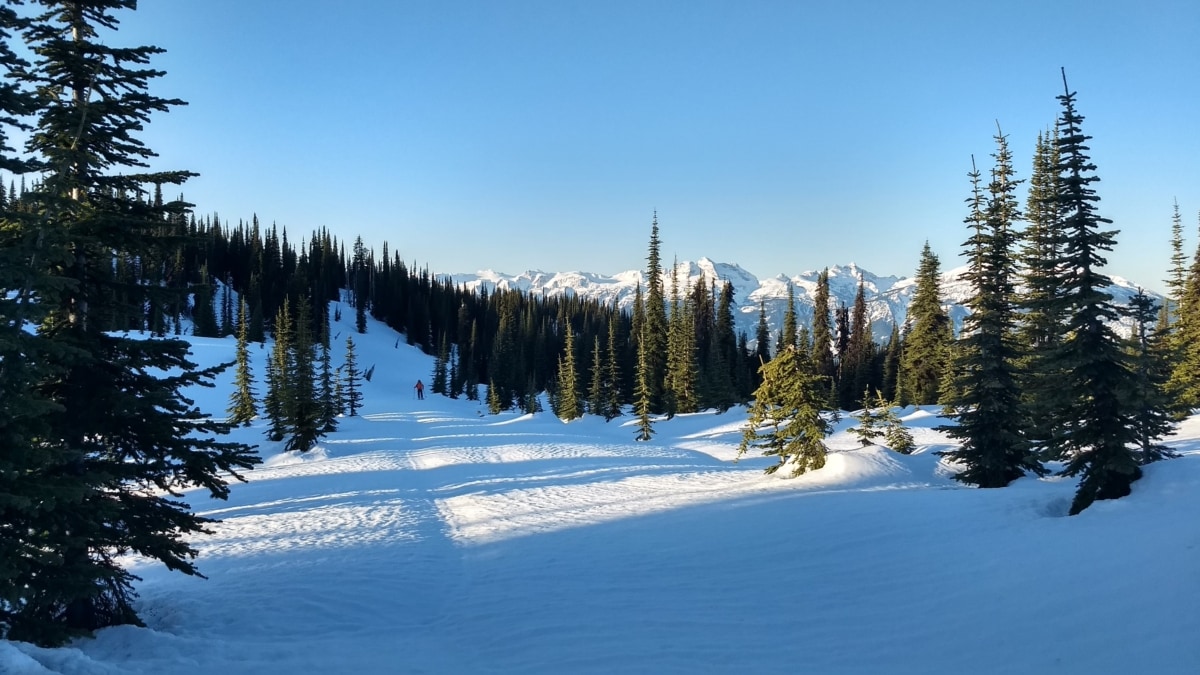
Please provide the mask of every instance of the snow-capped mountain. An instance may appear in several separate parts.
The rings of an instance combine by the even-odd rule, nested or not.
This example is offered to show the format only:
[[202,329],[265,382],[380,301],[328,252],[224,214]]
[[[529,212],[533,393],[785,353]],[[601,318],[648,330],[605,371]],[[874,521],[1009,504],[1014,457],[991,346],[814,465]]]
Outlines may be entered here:
[[[820,270],[812,270],[790,277],[782,274],[761,280],[737,264],[716,262],[704,257],[695,262],[678,262],[675,274],[669,266],[663,271],[662,278],[666,296],[670,297],[673,277],[677,278],[681,296],[698,283],[710,284],[715,280],[719,288],[727,279],[734,287],[736,329],[752,337],[756,331],[761,302],[773,335],[781,328],[790,285],[794,288],[800,325],[811,325],[814,295]],[[639,270],[626,271],[611,276],[584,272],[549,273],[540,271],[528,271],[518,275],[509,275],[488,270],[470,274],[457,274],[448,276],[454,284],[472,291],[506,289],[550,297],[569,295],[584,297],[608,304],[614,302],[623,309],[631,310],[637,286],[646,287],[646,273]],[[876,341],[886,342],[893,324],[904,324],[916,285],[915,279],[893,276],[880,276],[852,264],[829,266],[830,308],[853,305],[859,282],[863,283],[868,312]],[[964,304],[971,294],[970,284],[963,278],[966,266],[941,273],[941,294],[943,303],[958,330],[969,311]],[[1108,290],[1116,305],[1125,305],[1138,289],[1136,284],[1116,276]],[[1162,300],[1158,294],[1146,291],[1150,295]]]

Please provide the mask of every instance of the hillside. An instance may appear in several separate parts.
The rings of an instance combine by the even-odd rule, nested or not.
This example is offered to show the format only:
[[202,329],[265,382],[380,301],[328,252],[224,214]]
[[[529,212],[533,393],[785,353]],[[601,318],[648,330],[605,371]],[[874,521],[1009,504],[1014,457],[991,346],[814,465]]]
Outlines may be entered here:
[[[0,671],[7,675],[347,673],[923,673],[1193,673],[1200,669],[1199,546],[1191,516],[1200,510],[1200,419],[1193,418],[1168,442],[1186,456],[1150,466],[1127,499],[1097,503],[1077,517],[1065,517],[1074,481],[1026,478],[1001,491],[962,488],[935,452],[949,447],[935,408],[902,410],[920,448],[904,457],[877,446],[861,448],[840,421],[827,467],[793,481],[764,475],[762,457],[733,462],[745,410],[687,415],[656,423],[654,440],[635,444],[631,418],[585,418],[565,425],[550,414],[487,416],[478,403],[435,396],[416,402],[411,386],[432,371],[432,360],[373,320],[366,335],[355,335],[362,366],[376,365],[361,417],[346,420],[312,452],[299,457],[263,440],[263,423],[235,432],[258,445],[265,462],[222,503],[194,491],[185,497],[199,513],[221,519],[211,536],[196,539],[207,580],[188,578],[131,556],[124,561],[141,578],[139,607],[148,627],[117,627],[58,650],[0,641]],[[192,339],[194,356],[203,365],[232,359],[233,340]],[[193,392],[203,409],[222,415],[233,375],[228,371],[215,388]],[[352,330],[353,312],[342,312],[341,336]],[[256,375],[269,349],[254,349]]]

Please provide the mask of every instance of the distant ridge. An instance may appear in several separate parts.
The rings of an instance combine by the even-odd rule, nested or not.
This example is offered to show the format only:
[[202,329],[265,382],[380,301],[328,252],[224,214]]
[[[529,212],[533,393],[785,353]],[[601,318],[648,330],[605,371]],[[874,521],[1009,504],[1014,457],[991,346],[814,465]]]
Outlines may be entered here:
[[[797,317],[802,325],[811,325],[815,289],[819,270],[812,270],[790,277],[782,274],[761,280],[737,264],[716,262],[704,256],[697,261],[677,263],[679,285],[690,289],[703,278],[705,283],[730,281],[734,288],[736,330],[753,337],[757,328],[760,301],[764,307],[773,336],[780,328],[785,309],[789,282],[795,287]],[[503,289],[553,297],[563,295],[584,297],[631,310],[637,285],[646,288],[645,271],[634,270],[608,275],[585,272],[558,272],[528,271],[515,275],[487,271],[439,276],[471,291]],[[915,279],[895,276],[880,276],[851,264],[829,266],[831,309],[841,305],[852,306],[861,279],[876,342],[886,342],[893,324],[903,324],[915,289]],[[969,312],[963,303],[971,296],[970,284],[961,277],[968,269],[964,266],[945,271],[941,275],[942,300],[958,331]],[[1137,285],[1120,277],[1112,277],[1113,285],[1107,289],[1116,304],[1123,305],[1138,291]],[[663,273],[664,288],[669,295],[673,274],[669,266]],[[1147,294],[1161,300],[1163,296],[1147,290]],[[1121,323],[1126,332],[1130,325]]]

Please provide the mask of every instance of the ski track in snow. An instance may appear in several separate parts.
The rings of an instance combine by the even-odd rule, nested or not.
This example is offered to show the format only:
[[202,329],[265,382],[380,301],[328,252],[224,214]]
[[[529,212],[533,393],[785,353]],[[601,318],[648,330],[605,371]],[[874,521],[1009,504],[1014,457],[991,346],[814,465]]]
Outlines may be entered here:
[[[259,444],[264,461],[223,502],[193,490],[184,497],[200,514],[217,519],[211,535],[192,538],[206,580],[183,576],[131,555],[123,560],[140,580],[139,609],[148,627],[115,627],[59,650],[0,640],[0,672],[18,674],[504,673],[1041,673],[1199,673],[1200,530],[1191,524],[1200,505],[1200,417],[1187,420],[1171,442],[1186,457],[1150,467],[1129,498],[1096,504],[1079,517],[1065,518],[1074,480],[1025,478],[1000,491],[960,487],[938,452],[951,447],[934,408],[901,410],[918,446],[909,457],[857,442],[847,417],[836,423],[826,467],[795,479],[764,475],[767,457],[735,458],[746,411],[691,414],[657,421],[651,442],[634,442],[634,420],[586,418],[565,424],[548,414],[486,416],[479,403],[434,396],[419,402],[411,399],[411,382],[430,373],[432,360],[373,322],[359,343],[360,364],[386,364],[365,387],[365,409],[302,456],[263,440],[264,423],[234,431],[237,439]],[[196,340],[204,363],[230,360],[231,340]],[[196,398],[208,411],[221,412],[231,372]]]

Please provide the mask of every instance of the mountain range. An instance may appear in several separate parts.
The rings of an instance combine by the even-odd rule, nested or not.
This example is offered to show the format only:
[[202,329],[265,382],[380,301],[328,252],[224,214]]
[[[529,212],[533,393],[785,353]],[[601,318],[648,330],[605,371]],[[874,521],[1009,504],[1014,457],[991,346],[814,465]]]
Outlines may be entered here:
[[[736,330],[753,338],[757,328],[760,304],[764,309],[773,337],[781,327],[787,302],[789,284],[795,288],[797,318],[801,325],[811,326],[814,296],[820,270],[810,270],[794,276],[781,275],[760,279],[737,264],[715,262],[708,258],[677,264],[680,293],[698,283],[717,281],[718,288],[728,279],[734,288]],[[448,275],[453,284],[474,291],[504,289],[551,297],[570,294],[631,310],[638,284],[645,292],[647,277],[645,271],[633,270],[611,275],[582,272],[558,272],[529,271],[513,275],[486,270],[474,273]],[[852,264],[828,266],[831,308],[853,305],[858,285],[862,282],[873,333],[877,342],[886,342],[894,324],[903,325],[916,287],[915,279],[897,276],[880,276]],[[970,312],[964,304],[972,294],[971,285],[962,277],[968,268],[964,266],[941,272],[941,299],[957,330]],[[1116,305],[1125,305],[1138,291],[1138,285],[1115,275],[1108,290]],[[663,287],[669,298],[673,272],[668,266],[662,273]],[[1145,292],[1161,302],[1162,296],[1151,291]],[[1130,324],[1120,323],[1126,333]]]

